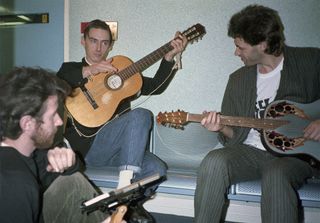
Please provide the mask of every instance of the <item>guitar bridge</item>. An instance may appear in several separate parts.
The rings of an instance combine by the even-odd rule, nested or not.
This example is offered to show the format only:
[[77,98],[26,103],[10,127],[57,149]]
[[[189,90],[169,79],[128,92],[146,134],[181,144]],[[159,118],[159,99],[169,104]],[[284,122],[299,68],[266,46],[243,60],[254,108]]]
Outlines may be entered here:
[[92,109],[97,109],[99,107],[90,93],[84,85],[81,85],[80,88],[88,101],[89,101],[90,105],[94,108]]

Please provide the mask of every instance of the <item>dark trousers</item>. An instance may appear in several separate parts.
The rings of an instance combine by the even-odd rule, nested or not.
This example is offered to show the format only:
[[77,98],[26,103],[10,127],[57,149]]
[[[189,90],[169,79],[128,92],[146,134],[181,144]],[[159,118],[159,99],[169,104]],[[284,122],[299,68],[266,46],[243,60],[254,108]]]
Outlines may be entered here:
[[261,179],[262,196],[261,199],[261,212],[262,222],[267,223],[293,223],[298,222],[298,198],[296,190],[301,187],[307,178],[312,176],[313,170],[309,164],[297,158],[291,157],[277,157],[272,155],[268,152],[244,145],[237,146],[214,150],[207,154],[200,166],[197,180],[197,184],[195,196],[195,223],[219,223],[222,219],[227,207],[226,196],[228,188],[233,184],[244,181]]
[[45,223],[63,223],[61,222],[70,223],[95,223],[102,222],[107,216],[107,215],[98,210],[93,212],[88,215],[82,212],[80,208],[82,202],[93,198],[95,193],[97,196],[97,192],[83,175],[79,173],[74,174],[69,176],[59,176],[49,187],[44,194],[43,205],[43,215]]

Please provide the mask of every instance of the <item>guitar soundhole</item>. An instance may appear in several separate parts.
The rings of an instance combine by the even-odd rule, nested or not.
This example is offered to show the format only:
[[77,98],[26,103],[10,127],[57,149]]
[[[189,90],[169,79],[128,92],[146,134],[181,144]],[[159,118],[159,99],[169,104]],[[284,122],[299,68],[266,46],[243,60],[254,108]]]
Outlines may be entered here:
[[276,105],[274,109],[274,110],[278,112],[282,112],[284,109],[283,103]]
[[273,141],[273,142],[276,147],[282,147],[283,145],[283,141],[280,139],[278,138]]
[[275,111],[276,110],[271,110],[269,111],[267,116],[270,117],[275,118],[277,114]]
[[271,107],[269,111],[267,116],[271,117],[275,118],[273,117],[283,116],[287,114],[295,114],[295,110],[294,106],[285,102],[281,102],[283,103],[279,103],[274,106]]
[[272,146],[279,150],[283,151],[283,152],[287,151],[292,150],[302,145],[304,145],[303,144],[305,140],[303,137],[293,138],[289,138],[283,135],[273,131],[269,132],[266,132],[268,141]]
[[271,144],[278,149],[282,151],[292,150],[294,146],[294,140],[290,138],[288,138],[280,134],[273,131],[271,132],[267,132],[268,139],[270,144]]
[[112,90],[116,90],[120,88],[122,86],[123,82],[120,76],[116,74],[113,74],[111,75],[107,77],[106,76],[105,84],[108,88]]

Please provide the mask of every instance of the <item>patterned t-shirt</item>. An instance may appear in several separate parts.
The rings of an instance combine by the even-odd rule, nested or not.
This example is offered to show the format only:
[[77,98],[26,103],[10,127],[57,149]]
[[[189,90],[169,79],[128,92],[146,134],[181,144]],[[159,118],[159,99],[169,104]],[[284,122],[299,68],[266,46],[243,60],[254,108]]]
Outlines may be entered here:
[[[257,97],[255,107],[255,118],[263,118],[264,112],[267,106],[275,99],[277,92],[280,83],[281,71],[283,67],[283,58],[275,69],[268,73],[263,74],[259,72],[259,66],[257,66]],[[257,148],[262,150],[266,150],[261,141],[260,132],[252,128],[249,133],[246,140],[245,139],[244,144],[250,145]]]

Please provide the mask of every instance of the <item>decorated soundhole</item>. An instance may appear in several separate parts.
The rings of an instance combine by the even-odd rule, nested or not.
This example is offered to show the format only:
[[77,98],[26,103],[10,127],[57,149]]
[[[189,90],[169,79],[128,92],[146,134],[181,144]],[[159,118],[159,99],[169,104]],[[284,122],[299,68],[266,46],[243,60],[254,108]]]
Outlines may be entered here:
[[305,139],[302,137],[294,138],[290,138],[278,133],[274,131],[267,131],[266,133],[268,142],[274,147],[283,152],[295,149],[295,148],[303,145]]
[[273,105],[268,109],[267,114],[267,115],[265,116],[274,118],[279,117],[281,117],[287,115],[292,114],[304,119],[309,119],[309,118],[302,109],[300,109],[294,105],[289,103],[285,101],[283,101]]

